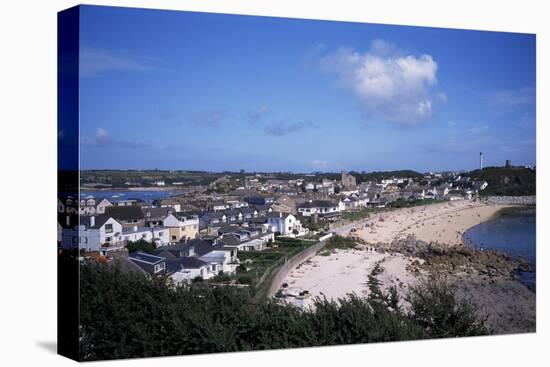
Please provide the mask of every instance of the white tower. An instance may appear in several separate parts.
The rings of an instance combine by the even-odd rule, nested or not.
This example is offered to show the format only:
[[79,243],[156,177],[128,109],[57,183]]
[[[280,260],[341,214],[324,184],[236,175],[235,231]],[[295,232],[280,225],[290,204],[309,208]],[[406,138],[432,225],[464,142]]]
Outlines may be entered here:
[[479,160],[480,164],[480,170],[484,169],[483,168],[483,154],[484,153],[480,152],[480,156]]

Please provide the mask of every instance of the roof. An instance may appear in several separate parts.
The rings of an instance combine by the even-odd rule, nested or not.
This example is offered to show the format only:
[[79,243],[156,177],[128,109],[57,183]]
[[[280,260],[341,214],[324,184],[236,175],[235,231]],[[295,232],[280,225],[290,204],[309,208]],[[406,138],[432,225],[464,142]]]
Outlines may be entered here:
[[226,225],[227,226],[223,226],[218,229],[218,233],[221,234],[236,232],[237,232],[243,229],[243,228],[238,226]]
[[130,253],[129,256],[130,259],[135,261],[142,262],[150,264],[157,264],[161,262],[165,261],[165,259],[161,257],[149,254],[142,251],[135,251],[137,252]]
[[337,207],[338,205],[332,202],[324,200],[313,200],[311,201],[305,202],[302,204],[298,205],[298,208],[308,208],[327,207]]
[[173,208],[169,207],[153,207],[151,208],[141,208],[143,214],[146,219],[157,218],[164,218],[170,214],[171,213],[175,211]]
[[166,251],[167,251],[178,257],[181,251],[187,251],[192,248],[195,255],[201,256],[213,250],[214,246],[207,242],[203,240],[199,239],[193,239],[186,242],[181,242],[174,245],[164,246],[157,249],[153,251],[155,255],[159,256]]
[[[89,216],[80,216],[80,225],[84,225],[88,228],[97,229],[104,225],[110,218],[111,220],[111,216],[106,214],[99,214],[101,215]],[[92,216],[94,219],[94,224],[92,227],[90,224]]]
[[253,207],[243,207],[239,209],[243,214],[251,213],[258,212],[256,211],[258,210]]
[[270,214],[269,212],[267,216],[271,218],[286,218],[291,215],[292,215],[291,213],[275,212],[271,212]]
[[241,243],[240,239],[236,235],[232,233],[228,233],[228,234],[223,235],[220,241],[224,244],[227,245],[238,245]]
[[227,216],[239,216],[237,215],[242,214],[240,210],[241,209],[235,209],[233,210],[226,210],[225,213]]
[[207,265],[207,263],[195,257],[181,257],[183,258],[172,259],[166,260],[166,268],[168,272],[175,272],[179,271],[183,269],[197,269]]
[[118,220],[123,220],[144,219],[144,215],[140,206],[134,205],[130,205],[128,206],[108,206],[105,210],[105,214],[110,216]]
[[254,205],[254,208],[258,211],[268,211],[271,207],[271,205]]
[[109,267],[115,267],[121,270],[121,272],[128,274],[140,274],[144,275],[148,274],[146,271],[128,258],[124,257],[117,257],[107,263]]

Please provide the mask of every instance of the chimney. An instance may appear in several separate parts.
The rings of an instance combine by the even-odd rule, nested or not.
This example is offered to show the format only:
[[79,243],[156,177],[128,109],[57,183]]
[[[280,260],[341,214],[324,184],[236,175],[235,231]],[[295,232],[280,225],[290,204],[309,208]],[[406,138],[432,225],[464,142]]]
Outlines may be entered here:
[[95,225],[95,216],[91,215],[93,216],[90,216],[90,227],[94,227]]
[[132,228],[134,232],[137,232],[138,230],[138,226],[133,226]]
[[282,212],[279,212],[279,217],[282,218]]

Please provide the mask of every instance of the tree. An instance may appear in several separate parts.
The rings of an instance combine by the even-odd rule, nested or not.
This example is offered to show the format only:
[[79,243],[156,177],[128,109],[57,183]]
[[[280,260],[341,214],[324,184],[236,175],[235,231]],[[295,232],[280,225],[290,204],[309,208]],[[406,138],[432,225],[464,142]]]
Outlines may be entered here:
[[143,239],[141,239],[137,241],[128,241],[126,247],[128,250],[128,252],[143,251],[151,254],[156,247],[154,243],[153,242],[149,242]]
[[486,333],[479,319],[475,318],[472,307],[455,298],[450,288],[442,288],[437,284],[428,284],[413,291],[410,299],[412,307],[409,313],[398,308],[398,297],[396,292],[365,298],[353,295],[337,300],[315,299],[313,308],[304,310],[268,299],[254,300],[247,289],[220,286],[212,287],[205,281],[183,286],[169,285],[162,277],[149,277],[134,273],[125,273],[116,266],[89,262],[80,267],[80,324],[79,351],[81,360],[93,360],[255,350],[418,339],[433,337],[475,335]]

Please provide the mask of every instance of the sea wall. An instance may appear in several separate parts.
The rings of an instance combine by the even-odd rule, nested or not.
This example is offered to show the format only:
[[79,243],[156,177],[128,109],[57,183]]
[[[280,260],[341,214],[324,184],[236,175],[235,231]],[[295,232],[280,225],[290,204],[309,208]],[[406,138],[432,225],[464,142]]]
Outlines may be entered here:
[[488,196],[482,199],[486,203],[492,204],[501,205],[532,205],[536,204],[536,196]]
[[273,278],[267,294],[267,298],[273,297],[282,284],[287,275],[296,267],[303,262],[309,258],[315,255],[318,251],[324,247],[327,242],[326,240],[332,236],[331,232],[329,235],[326,235],[320,238],[320,242],[317,243],[309,247],[303,251],[297,254],[286,262],[277,272]]

